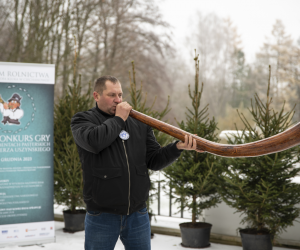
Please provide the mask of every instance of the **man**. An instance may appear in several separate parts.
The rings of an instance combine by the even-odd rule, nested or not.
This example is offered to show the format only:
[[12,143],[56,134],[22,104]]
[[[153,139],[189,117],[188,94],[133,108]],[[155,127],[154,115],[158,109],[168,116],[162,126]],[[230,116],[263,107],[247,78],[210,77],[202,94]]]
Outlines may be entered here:
[[20,123],[19,119],[23,118],[24,112],[21,108],[20,110],[20,100],[22,99],[19,94],[15,93],[14,93],[12,97],[8,100],[8,103],[5,103],[0,96],[0,111],[3,115],[3,119],[1,122],[5,125],[6,123],[10,125],[12,124],[19,125],[20,125]]
[[85,250],[113,250],[119,236],[126,250],[151,250],[150,239],[150,225],[146,205],[150,184],[147,168],[154,170],[159,170],[169,165],[179,157],[182,150],[196,150],[196,141],[186,136],[185,142],[177,142],[161,147],[156,141],[152,128],[128,116],[132,107],[126,102],[122,102],[122,88],[118,79],[112,76],[103,76],[96,80],[93,95],[97,106],[85,112],[80,112],[74,115],[71,122],[71,127],[74,139],[77,145],[82,165],[84,187],[83,194],[87,209],[87,213],[85,221]]

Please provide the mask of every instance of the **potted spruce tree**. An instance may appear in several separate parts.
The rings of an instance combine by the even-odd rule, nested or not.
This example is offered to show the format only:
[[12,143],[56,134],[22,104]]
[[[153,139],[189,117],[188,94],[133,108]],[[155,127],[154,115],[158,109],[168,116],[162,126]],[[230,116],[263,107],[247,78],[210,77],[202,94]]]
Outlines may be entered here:
[[[130,100],[129,102],[133,108],[135,110],[150,116],[161,121],[170,110],[169,107],[169,96],[168,101],[165,107],[162,111],[157,111],[153,109],[156,100],[156,96],[151,106],[147,106],[147,94],[143,94],[143,89],[142,82],[139,89],[137,89],[136,82],[136,75],[134,62],[132,62],[132,78],[129,71],[130,89],[129,87]],[[149,197],[147,201],[147,208],[149,216],[150,224],[152,218],[154,215],[151,209],[150,205],[153,204],[154,199],[156,199],[158,195],[158,191],[156,187],[156,181],[151,178],[155,171],[148,169],[148,173],[150,180]],[[154,134],[158,143],[163,147],[172,141],[172,137],[154,128]],[[151,237],[152,239],[154,235],[152,232]]]
[[64,231],[68,232],[72,232],[84,230],[85,209],[80,209],[84,207],[83,196],[82,169],[76,145],[73,138],[70,126],[72,116],[77,112],[90,109],[93,103],[93,99],[91,97],[91,84],[89,84],[89,88],[86,94],[82,94],[81,87],[81,75],[78,76],[79,80],[77,83],[76,74],[76,50],[75,53],[73,79],[73,84],[68,87],[65,96],[62,97],[55,106],[54,113],[54,199],[56,204],[67,206],[67,210],[63,211],[65,226]]
[[[192,212],[192,222],[181,223],[180,226],[182,241],[182,245],[186,247],[198,248],[202,248],[210,246],[209,240],[210,236],[211,224],[204,222],[197,222],[197,218],[202,215],[204,210],[216,206],[220,201],[219,195],[215,183],[212,178],[216,169],[214,165],[216,158],[214,155],[192,151],[182,151],[180,158],[174,163],[163,171],[170,182],[170,188],[174,188],[177,196],[175,202],[181,202],[180,210],[187,209]],[[214,118],[209,119],[208,114],[208,105],[201,109],[200,106],[201,97],[203,90],[203,83],[199,92],[199,65],[198,56],[195,57],[195,89],[192,91],[189,84],[189,96],[192,102],[192,109],[187,108],[186,120],[178,124],[180,128],[192,134],[196,134],[205,139],[211,141],[218,142],[216,131],[218,126]]]
[[[293,221],[299,216],[299,209],[296,205],[300,203],[300,185],[296,183],[292,183],[292,178],[298,175],[300,171],[294,164],[299,161],[299,148],[295,147],[285,151],[259,157],[245,158],[222,158],[220,162],[225,171],[215,180],[219,182],[219,192],[225,202],[231,207],[244,216],[241,223],[246,224],[246,228],[240,230],[243,248],[245,250],[272,250],[273,238],[289,226],[293,225]],[[267,92],[267,97],[265,103],[255,93],[254,102],[249,110],[256,125],[252,126],[243,114],[238,113],[245,126],[244,133],[240,136],[236,136],[233,140],[229,139],[230,144],[237,142],[238,144],[251,142],[270,137],[284,131],[291,125],[294,109],[287,111],[284,110],[284,103],[280,112],[276,112],[271,106],[273,100],[270,96],[270,75]]]

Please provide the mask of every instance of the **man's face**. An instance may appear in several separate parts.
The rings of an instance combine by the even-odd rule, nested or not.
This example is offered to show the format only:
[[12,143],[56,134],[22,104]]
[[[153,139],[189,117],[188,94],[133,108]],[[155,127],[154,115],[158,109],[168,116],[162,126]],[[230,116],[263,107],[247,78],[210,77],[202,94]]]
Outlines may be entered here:
[[8,103],[8,108],[11,109],[15,109],[19,107],[21,105],[16,101],[13,100]]
[[115,84],[109,81],[106,81],[105,86],[106,84],[106,89],[104,90],[103,91],[102,95],[94,91],[93,96],[96,102],[97,102],[98,108],[107,113],[111,115],[114,115],[116,111],[116,106],[120,103],[122,102],[122,93],[123,95],[121,84],[119,83],[115,83]]

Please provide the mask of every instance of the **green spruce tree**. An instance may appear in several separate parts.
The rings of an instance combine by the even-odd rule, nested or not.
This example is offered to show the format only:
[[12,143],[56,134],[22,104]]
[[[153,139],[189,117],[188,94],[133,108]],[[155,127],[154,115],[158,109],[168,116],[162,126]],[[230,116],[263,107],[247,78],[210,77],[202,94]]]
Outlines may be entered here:
[[91,108],[93,104],[93,98],[91,98],[91,93],[92,89],[90,83],[87,93],[83,94],[81,86],[81,75],[78,76],[78,80],[77,82],[76,65],[76,59],[77,55],[75,50],[73,77],[72,85],[69,85],[65,94],[55,106],[54,113],[54,199],[56,204],[61,204],[67,206],[74,214],[76,211],[76,207],[80,207],[84,206],[82,190],[83,192],[82,173],[81,164],[74,139],[73,138],[70,125],[73,115],[81,111],[85,111]]
[[[180,208],[182,210],[186,208],[192,212],[192,223],[196,223],[197,217],[202,215],[204,209],[208,209],[217,205],[220,201],[216,186],[212,180],[215,170],[214,163],[216,159],[214,155],[203,153],[199,153],[195,151],[183,151],[179,159],[175,163],[164,170],[166,176],[170,181],[170,188],[174,188],[177,196],[175,202],[179,202],[182,204]],[[217,142],[218,140],[216,132],[217,128],[217,124],[214,118],[209,119],[208,109],[208,105],[200,109],[201,97],[203,90],[203,83],[199,92],[199,65],[198,56],[195,56],[195,82],[194,89],[192,92],[189,84],[188,88],[189,96],[192,102],[192,108],[187,108],[186,118],[186,122],[182,121],[181,123],[177,122],[180,128],[192,134],[196,134],[201,137],[207,140]]]
[[[140,87],[138,90],[136,85],[135,68],[134,62],[132,62],[132,78],[129,71],[130,89],[129,88],[130,96],[130,100],[129,102],[133,108],[135,110],[152,117],[156,119],[161,120],[167,115],[170,110],[169,107],[169,101],[170,97],[168,95],[168,100],[166,105],[164,109],[162,111],[158,111],[154,109],[153,108],[157,98],[155,95],[155,97],[151,105],[152,106],[147,106],[147,93],[143,93],[143,86],[142,81]],[[170,136],[156,129],[154,129],[154,133],[157,141],[162,147],[167,145],[173,139]]]
[[[297,176],[300,171],[300,168],[294,166],[299,161],[298,146],[284,151],[259,157],[241,158],[222,158],[220,162],[224,170],[223,174],[216,178],[220,187],[219,192],[225,202],[231,207],[243,215],[242,224],[246,224],[247,228],[251,228],[253,233],[269,233],[275,235],[281,232],[289,226],[293,225],[293,221],[299,216],[299,209],[296,205],[300,203],[300,185],[292,182],[293,177]],[[264,104],[256,93],[254,97],[254,104],[251,99],[251,107],[249,110],[256,125],[252,126],[242,113],[237,112],[245,126],[245,128],[241,136],[236,136],[232,140],[228,138],[230,144],[238,144],[254,142],[277,134],[289,128],[291,125],[294,109],[285,112],[284,103],[280,112],[275,112],[272,106],[272,99],[269,95],[270,91],[270,72],[269,79],[266,102]]]

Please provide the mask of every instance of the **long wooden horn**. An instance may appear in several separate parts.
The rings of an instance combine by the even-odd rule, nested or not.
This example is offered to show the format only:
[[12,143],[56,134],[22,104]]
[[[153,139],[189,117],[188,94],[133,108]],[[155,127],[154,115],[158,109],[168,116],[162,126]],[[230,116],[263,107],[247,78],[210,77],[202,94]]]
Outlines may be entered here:
[[197,136],[191,134],[183,130],[151,117],[134,110],[131,110],[129,115],[134,118],[150,126],[174,137],[184,142],[185,135],[190,135],[196,139],[197,145],[197,149],[202,150],[215,155],[226,157],[254,157],[279,152],[290,148],[296,146],[300,144],[300,122],[294,126],[283,132],[268,138],[261,140],[255,142],[237,145],[221,144],[212,142]]

